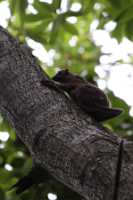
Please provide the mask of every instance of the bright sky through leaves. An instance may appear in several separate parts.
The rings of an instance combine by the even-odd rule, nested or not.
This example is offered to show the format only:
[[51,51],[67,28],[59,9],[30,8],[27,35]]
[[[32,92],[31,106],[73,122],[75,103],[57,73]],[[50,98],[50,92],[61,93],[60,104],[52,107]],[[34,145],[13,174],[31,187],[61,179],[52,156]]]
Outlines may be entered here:
[[56,200],[57,199],[57,195],[53,194],[54,193],[49,193],[48,195],[48,199],[51,200]]
[[7,141],[9,137],[9,133],[7,132],[3,132],[5,131],[1,132],[0,130],[0,141],[6,142]]

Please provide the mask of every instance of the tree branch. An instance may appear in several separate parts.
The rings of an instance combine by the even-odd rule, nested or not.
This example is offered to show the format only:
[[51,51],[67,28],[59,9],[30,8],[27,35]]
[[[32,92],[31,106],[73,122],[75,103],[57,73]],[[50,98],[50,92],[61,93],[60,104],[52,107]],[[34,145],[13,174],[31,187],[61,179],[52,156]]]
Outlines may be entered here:
[[[116,175],[119,159],[119,147],[121,139],[117,136],[94,121],[71,101],[62,94],[42,85],[41,82],[42,79],[48,79],[48,76],[40,69],[28,48],[22,46],[0,26],[0,109],[12,125],[18,135],[28,148],[34,161],[49,171],[50,174],[59,181],[85,198],[89,200],[103,200],[105,199],[112,200],[114,193],[116,184]],[[123,148],[120,179],[118,191],[118,199],[125,200],[123,199],[129,200],[133,199],[133,177],[132,173],[133,169],[133,144],[123,140]]]

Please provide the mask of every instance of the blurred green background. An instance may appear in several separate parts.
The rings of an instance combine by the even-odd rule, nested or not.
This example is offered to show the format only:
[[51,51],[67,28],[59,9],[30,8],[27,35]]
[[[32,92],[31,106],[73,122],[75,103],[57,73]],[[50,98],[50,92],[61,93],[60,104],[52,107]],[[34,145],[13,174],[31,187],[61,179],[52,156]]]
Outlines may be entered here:
[[[133,42],[133,0],[101,0],[97,1],[91,0],[34,0],[0,0],[0,24],[7,29],[13,36],[17,38],[23,43],[27,43],[33,49],[33,53],[37,58],[43,70],[52,76],[60,69],[68,68],[72,72],[76,73],[94,83],[108,94],[113,106],[122,108],[125,112],[120,116],[104,123],[104,125],[123,137],[125,137],[129,140],[133,140],[133,96],[132,92],[133,88]],[[15,134],[11,127],[1,115],[0,117],[0,199],[4,200],[49,199],[53,200],[56,199],[79,199],[79,197],[71,191],[61,185],[51,186],[48,184],[38,186],[38,188],[32,188],[20,196],[16,195],[14,190],[9,191],[9,188],[21,177],[22,177],[30,170],[32,163],[30,156],[24,145],[17,139]]]

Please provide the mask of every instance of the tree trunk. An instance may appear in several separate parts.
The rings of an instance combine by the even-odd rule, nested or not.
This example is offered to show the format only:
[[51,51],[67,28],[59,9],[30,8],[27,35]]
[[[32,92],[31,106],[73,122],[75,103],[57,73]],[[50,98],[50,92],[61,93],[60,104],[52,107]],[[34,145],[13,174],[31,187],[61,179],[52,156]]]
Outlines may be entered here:
[[133,200],[133,145],[132,143],[120,138],[106,129],[101,125],[93,120],[64,95],[50,88],[46,87],[41,84],[41,79],[48,79],[48,77],[37,64],[35,59],[31,54],[30,50],[26,47],[20,46],[19,42],[14,39],[0,26],[0,109],[16,131],[16,133],[28,148],[35,163],[38,163],[50,173],[56,179],[88,200],[114,200],[118,199],[125,200]]

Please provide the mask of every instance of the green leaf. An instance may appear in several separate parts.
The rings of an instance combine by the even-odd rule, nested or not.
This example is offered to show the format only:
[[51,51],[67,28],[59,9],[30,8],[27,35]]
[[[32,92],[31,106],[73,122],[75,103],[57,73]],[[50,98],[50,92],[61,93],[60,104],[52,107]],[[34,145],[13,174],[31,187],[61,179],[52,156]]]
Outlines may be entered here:
[[44,20],[46,21],[38,21],[29,23],[25,23],[25,30],[28,31],[34,32],[37,33],[41,33],[45,31],[47,27],[51,20],[49,19]]
[[132,19],[133,19],[133,5],[131,5],[127,8],[126,8],[123,10],[122,11],[117,17],[115,20],[116,21],[120,23],[124,23]]
[[37,0],[35,1],[34,1],[33,5],[34,7],[39,13],[44,14],[45,13],[46,15],[46,12],[49,16],[50,12],[55,12],[55,8],[53,7],[51,6],[53,5],[44,2],[40,2]]
[[118,8],[121,6],[121,2],[120,1],[122,0],[110,0],[110,4],[111,3],[113,7]]
[[48,20],[35,22],[27,23],[25,25],[25,29],[26,35],[30,37],[34,40],[40,42],[44,44],[45,43],[47,43],[47,38],[46,40],[47,36],[46,29],[51,20],[50,19],[46,19]]
[[12,15],[14,15],[14,12],[17,10],[15,9],[16,7],[17,0],[9,0],[9,5],[11,12]]
[[78,31],[74,25],[67,22],[66,21],[63,25],[65,30],[74,35],[78,35]]
[[133,40],[133,20],[130,20],[126,25],[126,36],[131,40]]
[[6,183],[9,177],[10,172],[3,168],[0,168],[0,186],[3,184],[7,185],[6,184]]
[[16,20],[18,23],[20,27],[22,25],[24,21],[25,11],[27,5],[27,1],[25,0],[18,0],[16,3],[16,5],[15,10],[16,8],[15,12]]
[[10,6],[12,13],[12,14],[14,18],[14,19],[13,21],[16,26],[20,28],[21,27],[22,27],[24,23],[24,19],[27,6],[28,5],[27,0],[14,0],[16,1],[10,0]]
[[118,39],[119,43],[121,41],[125,34],[125,24],[118,23],[116,28],[115,29],[112,33],[112,36]]
[[39,32],[37,32],[39,33],[28,30],[30,31],[28,31],[27,29],[27,33],[26,33],[28,37],[32,38],[34,40],[43,44],[46,44],[47,42],[46,37],[43,32],[41,35]]
[[60,8],[61,2],[61,0],[54,0],[52,4],[52,6],[55,10]]
[[83,6],[82,10],[83,14],[86,14],[92,11],[93,9],[93,7],[96,2],[95,0],[86,0],[88,1],[83,1],[82,6]]
[[51,32],[50,43],[54,43],[58,34],[60,27],[64,22],[64,16],[65,15],[62,14],[58,15],[55,19],[53,23]]
[[113,7],[113,9],[116,9],[121,10],[126,7],[130,5],[132,2],[132,0],[126,0],[126,3],[125,0],[110,0],[110,2]]
[[24,165],[25,159],[24,157],[17,158],[17,157],[13,159],[12,162],[10,160],[9,164],[10,162],[15,169],[16,168],[22,167]]
[[35,15],[33,14],[29,14],[25,15],[25,19],[24,17],[25,22],[34,22],[44,20],[45,22],[45,18],[47,20],[48,19],[52,19],[52,15],[51,14],[47,15],[46,13],[42,14],[38,13],[40,14],[35,14]]

